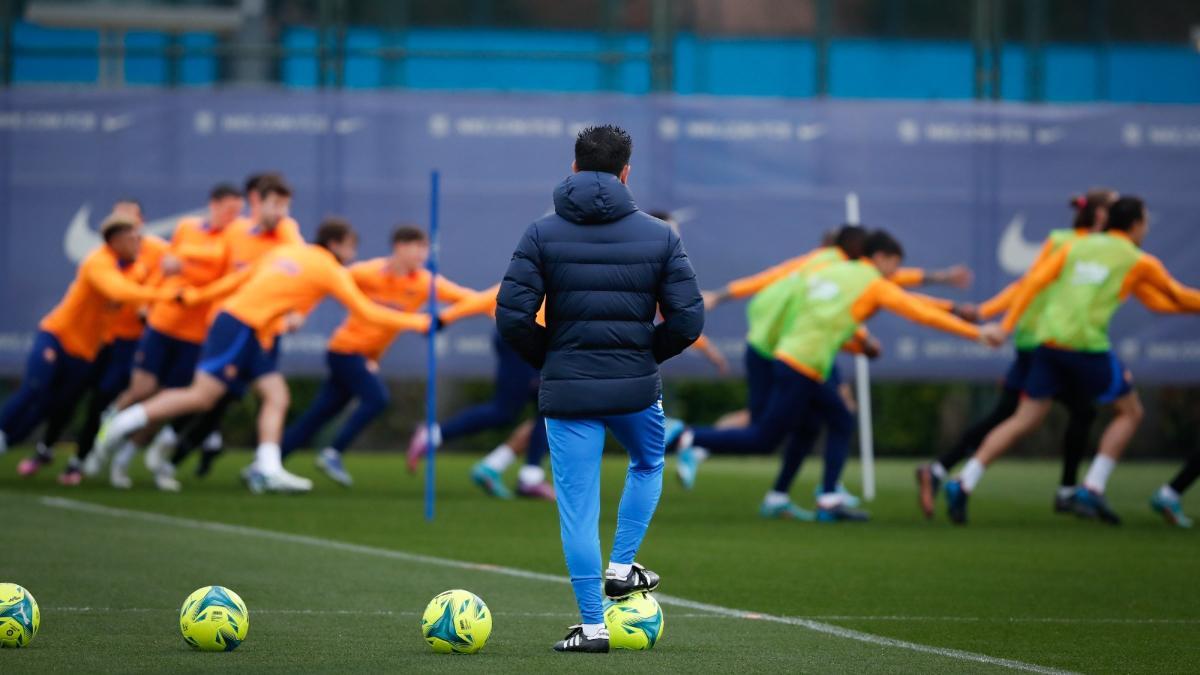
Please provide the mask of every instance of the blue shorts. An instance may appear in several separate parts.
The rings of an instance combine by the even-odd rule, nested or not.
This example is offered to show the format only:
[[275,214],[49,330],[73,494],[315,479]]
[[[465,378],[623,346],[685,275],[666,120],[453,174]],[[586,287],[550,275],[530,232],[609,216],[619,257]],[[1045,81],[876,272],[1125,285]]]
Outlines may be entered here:
[[1132,391],[1132,377],[1113,352],[1078,352],[1041,346],[1035,350],[1023,390],[1025,395],[1034,399],[1045,399],[1071,394],[1101,403],[1108,403],[1116,400]]
[[171,337],[151,328],[147,328],[138,346],[134,359],[134,367],[155,376],[161,388],[183,388],[191,384],[200,354],[201,345]]
[[221,312],[211,326],[201,354],[198,369],[220,380],[236,395],[242,395],[249,384],[262,377],[276,371],[279,346],[278,337],[270,350],[263,349],[258,340],[254,329],[227,313]]
[[140,340],[118,339],[106,346],[102,369],[98,375],[96,386],[99,391],[112,394],[118,394],[124,391],[128,386]]
[[1033,356],[1036,350],[1032,349],[1026,349],[1024,350],[1017,350],[1016,357],[1010,366],[1005,376],[1003,383],[1004,389],[1019,392],[1023,391],[1033,360]]

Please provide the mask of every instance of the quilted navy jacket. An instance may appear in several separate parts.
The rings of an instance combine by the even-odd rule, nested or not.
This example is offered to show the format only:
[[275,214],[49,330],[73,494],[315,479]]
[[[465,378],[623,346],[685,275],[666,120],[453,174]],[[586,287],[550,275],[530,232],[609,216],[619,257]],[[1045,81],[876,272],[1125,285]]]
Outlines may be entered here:
[[[704,319],[703,304],[695,274],[678,236],[665,223],[638,210],[629,191],[615,175],[601,172],[578,172],[565,179],[554,191],[554,212],[529,226],[516,248],[499,291],[496,317],[499,333],[526,361],[541,369],[540,410],[546,416],[556,418],[598,417],[636,412],[651,406],[662,397],[658,364],[682,352],[700,336]],[[539,326],[534,319],[545,298],[546,327]],[[655,325],[656,310],[660,310],[663,320]]]

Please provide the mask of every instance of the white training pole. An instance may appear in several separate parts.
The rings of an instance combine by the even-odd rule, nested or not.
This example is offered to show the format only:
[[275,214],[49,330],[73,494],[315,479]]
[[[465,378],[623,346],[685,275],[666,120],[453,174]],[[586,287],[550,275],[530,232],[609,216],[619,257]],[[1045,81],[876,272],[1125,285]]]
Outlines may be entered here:
[[[876,493],[874,461],[873,430],[870,391],[870,374],[869,361],[863,354],[855,355],[856,387],[856,395],[858,406],[859,433],[863,496],[868,501],[873,501]],[[856,193],[851,192],[846,195],[846,223],[856,225],[860,223],[859,201]]]

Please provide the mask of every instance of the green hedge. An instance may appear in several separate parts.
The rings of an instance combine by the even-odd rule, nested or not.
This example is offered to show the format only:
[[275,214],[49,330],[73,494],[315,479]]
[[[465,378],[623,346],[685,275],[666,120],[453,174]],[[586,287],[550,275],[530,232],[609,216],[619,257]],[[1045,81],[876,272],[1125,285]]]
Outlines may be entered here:
[[[872,400],[877,454],[886,455],[930,455],[952,444],[971,422],[985,414],[994,403],[998,392],[993,384],[900,382],[878,382],[873,385]],[[1131,447],[1131,455],[1149,457],[1177,457],[1197,447],[1197,421],[1200,417],[1200,389],[1192,387],[1144,387],[1140,390],[1148,414]],[[665,383],[664,401],[668,414],[698,424],[711,423],[721,415],[744,406],[745,384],[739,379],[674,378]],[[412,429],[424,419],[424,380],[399,380],[391,383],[392,403],[387,414],[370,427],[358,444],[364,448],[397,449],[405,447]],[[443,418],[469,405],[487,400],[492,394],[491,379],[467,378],[440,382],[439,408]],[[1018,455],[1045,456],[1057,454],[1066,416],[1057,408],[1045,425],[1013,452]],[[250,396],[245,402],[232,408],[224,427],[228,443],[239,445],[253,444],[255,404]],[[301,377],[291,379],[292,403],[291,416],[299,414],[314,397],[321,380]],[[451,450],[485,451],[504,440],[508,430],[483,433],[450,445]],[[6,396],[16,383],[11,380],[0,382],[0,397]],[[334,432],[331,424],[318,442],[323,442]],[[1098,438],[1105,416],[1092,432]]]

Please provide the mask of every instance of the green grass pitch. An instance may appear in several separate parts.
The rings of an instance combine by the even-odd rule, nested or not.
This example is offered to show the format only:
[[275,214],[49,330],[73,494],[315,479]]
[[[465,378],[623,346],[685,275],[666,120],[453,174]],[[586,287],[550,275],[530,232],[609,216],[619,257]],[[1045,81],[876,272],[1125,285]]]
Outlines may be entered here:
[[[1194,671],[1200,661],[1200,532],[1171,530],[1147,509],[1147,497],[1177,467],[1163,463],[1119,466],[1110,497],[1128,521],[1118,529],[1055,515],[1049,509],[1057,468],[1049,463],[1003,463],[989,473],[972,505],[972,524],[966,529],[924,520],[916,510],[910,461],[883,461],[873,523],[834,526],[759,520],[755,508],[776,467],[771,459],[715,460],[705,465],[694,493],[683,493],[668,472],[663,500],[639,559],[663,575],[662,594],[715,607],[698,607],[664,599],[665,635],[654,651],[603,656],[554,654],[549,647],[577,619],[563,564],[554,509],[546,503],[491,501],[465,478],[471,458],[450,455],[440,460],[437,522],[422,519],[421,480],[406,475],[399,456],[351,455],[348,466],[360,483],[348,492],[317,476],[309,457],[294,457],[290,467],[317,480],[317,490],[309,496],[250,496],[234,478],[249,455],[232,454],[205,483],[189,478],[178,496],[156,493],[143,472],[135,490],[121,494],[95,482],[73,489],[58,488],[50,472],[26,482],[15,477],[16,451],[0,459],[0,579],[28,587],[42,606],[42,630],[28,649],[0,651],[1,672],[441,672],[1001,672],[1023,666],[1050,671],[1154,673]],[[178,635],[177,612],[187,593],[204,584],[223,584],[239,592],[250,607],[251,625],[246,643],[230,655],[192,652]],[[484,597],[494,615],[494,632],[486,649],[477,656],[434,656],[419,636],[419,614],[435,593],[460,586]],[[604,543],[610,542],[624,464],[614,455],[604,467]],[[478,566],[452,566],[414,554],[540,573],[526,578]],[[795,493],[806,503],[819,460],[808,467]],[[758,619],[716,607],[770,615]]]

